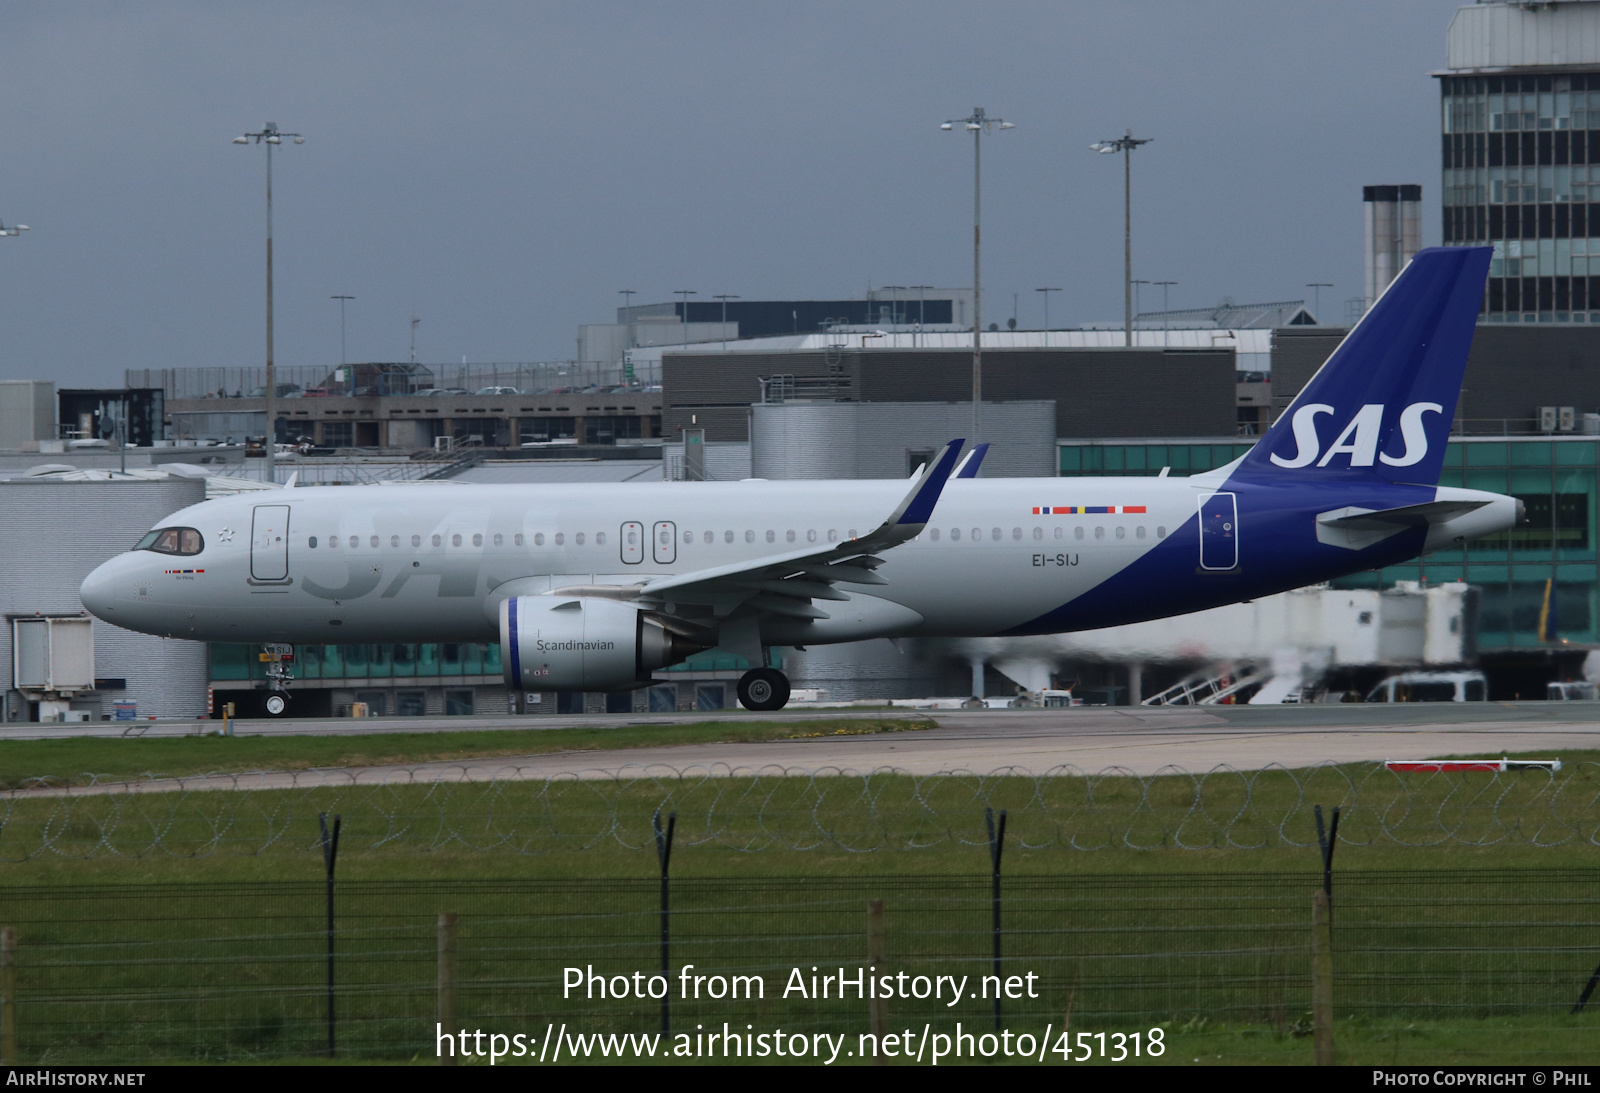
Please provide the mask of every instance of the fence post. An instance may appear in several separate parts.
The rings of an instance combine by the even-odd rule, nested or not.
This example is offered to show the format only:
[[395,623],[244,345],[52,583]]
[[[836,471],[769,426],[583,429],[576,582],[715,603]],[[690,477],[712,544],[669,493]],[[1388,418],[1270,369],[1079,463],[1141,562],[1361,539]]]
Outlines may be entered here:
[[[456,930],[458,915],[452,912],[439,912],[437,926],[437,995],[438,1023],[448,1034],[453,1036],[456,1026],[457,939]],[[438,1061],[441,1066],[457,1065],[454,1047],[449,1055],[440,1055]]]
[[1600,965],[1595,970],[1591,975],[1581,993],[1576,1003],[1570,1012],[1576,1014],[1582,1012],[1596,988],[1600,983]]
[[654,814],[652,821],[657,851],[660,874],[660,930],[661,974],[669,986],[661,1001],[661,1025],[663,1037],[670,1034],[670,985],[669,952],[670,945],[669,892],[668,874],[676,816],[675,810],[668,815],[667,826],[663,831],[659,807]]
[[[886,957],[884,912],[882,899],[868,900],[867,911],[867,957],[874,972],[884,967]],[[884,1065],[884,1058],[881,1051],[881,1043],[887,1032],[887,1020],[886,1001],[874,991],[869,1001],[869,1021],[871,1034],[874,1038],[874,1065]]]
[[335,964],[335,939],[334,876],[339,837],[342,824],[342,816],[334,815],[331,833],[327,820],[327,813],[320,813],[319,820],[321,835],[321,845],[325,863],[326,901],[327,983],[327,1049],[330,1059],[336,1055]]
[[992,868],[992,922],[993,944],[993,975],[996,982],[996,991],[994,1001],[994,1023],[996,1032],[1001,1031],[1002,1015],[1001,992],[999,988],[1001,969],[1001,863],[1007,816],[1007,811],[1003,809],[999,812],[999,820],[997,829],[993,808],[985,808],[985,814]]
[[19,1063],[17,1051],[16,934],[14,927],[7,926],[0,930],[0,1064],[15,1066]]
[[1330,827],[1325,830],[1322,806],[1316,805],[1314,809],[1319,847],[1323,864],[1323,889],[1328,901],[1328,911],[1330,923],[1330,945],[1331,937],[1332,879],[1332,863],[1337,837],[1341,806],[1335,806],[1332,811]]
[[1326,891],[1316,890],[1313,895],[1312,914],[1313,925],[1312,938],[1313,965],[1312,970],[1312,1017],[1315,1065],[1334,1066],[1333,1009],[1333,969],[1331,943],[1330,907]]

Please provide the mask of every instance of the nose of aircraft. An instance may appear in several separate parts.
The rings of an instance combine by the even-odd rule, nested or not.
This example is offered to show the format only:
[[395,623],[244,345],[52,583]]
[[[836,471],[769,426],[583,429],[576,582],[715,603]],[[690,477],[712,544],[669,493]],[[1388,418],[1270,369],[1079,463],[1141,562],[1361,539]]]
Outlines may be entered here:
[[96,616],[106,621],[115,621],[115,560],[102,564],[89,574],[82,584],[80,590],[80,599],[86,609]]

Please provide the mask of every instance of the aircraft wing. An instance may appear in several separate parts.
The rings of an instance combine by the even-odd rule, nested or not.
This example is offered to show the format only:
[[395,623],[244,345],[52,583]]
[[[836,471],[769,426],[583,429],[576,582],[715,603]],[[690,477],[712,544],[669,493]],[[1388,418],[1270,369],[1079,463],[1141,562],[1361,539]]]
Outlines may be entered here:
[[845,541],[621,586],[580,586],[556,589],[551,594],[584,595],[628,600],[659,609],[667,604],[710,607],[714,616],[725,616],[738,607],[748,607],[758,612],[796,618],[828,618],[827,613],[814,605],[812,600],[845,600],[849,597],[833,589],[834,584],[883,585],[889,582],[872,571],[883,561],[874,555],[917,537],[925,527],[960,455],[965,440],[951,440],[936,459],[931,462],[896,509],[874,531]]

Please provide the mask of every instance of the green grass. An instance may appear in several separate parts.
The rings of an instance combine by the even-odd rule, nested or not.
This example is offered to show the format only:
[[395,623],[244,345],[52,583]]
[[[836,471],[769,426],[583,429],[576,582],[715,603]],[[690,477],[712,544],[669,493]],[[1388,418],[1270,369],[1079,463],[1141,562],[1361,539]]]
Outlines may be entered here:
[[576,751],[618,750],[690,744],[760,742],[822,736],[913,731],[937,727],[927,718],[862,718],[777,723],[717,720],[618,727],[376,734],[357,736],[199,736],[152,738],[82,738],[0,741],[0,789],[12,789],[46,778],[54,784],[81,785],[89,782],[256,770],[304,770],[313,768],[415,764]]
[[[0,803],[0,875],[14,884],[311,879],[321,874],[317,816],[324,812],[344,817],[339,873],[352,879],[638,877],[655,871],[651,815],[677,811],[674,875],[710,877],[972,873],[989,868],[984,808],[1009,811],[1004,871],[1020,875],[1218,871],[1241,873],[1321,868],[1311,805],[1344,805],[1335,869],[1586,867],[1593,863],[1600,830],[1600,764],[1570,763],[1552,782],[1543,772],[1393,776],[1376,765],[1141,779],[875,775],[710,777],[703,772],[593,781],[393,784],[388,776],[334,785],[312,770],[298,788],[234,793],[219,790],[8,799]],[[855,731],[871,723],[828,723],[825,729]]]
[[[675,811],[673,963],[781,979],[790,967],[856,963],[865,952],[865,900],[885,899],[889,964],[909,972],[985,974],[991,945],[985,807],[1008,810],[1003,892],[1007,973],[1038,972],[1041,997],[1007,1008],[1008,1027],[1036,1032],[1071,1012],[1074,1031],[1113,1032],[1163,1025],[1170,1050],[1154,1063],[1309,1063],[1309,894],[1321,881],[1311,804],[1345,804],[1335,865],[1337,1051],[1344,1064],[1600,1062],[1600,1004],[1575,1017],[1566,1013],[1594,963],[1600,887],[1600,755],[1567,755],[1562,773],[1391,775],[1373,763],[1309,770],[1107,779],[954,776],[672,777],[603,781],[317,785],[285,790],[146,793],[7,799],[0,810],[0,922],[19,931],[23,1062],[315,1061],[323,1033],[323,868],[317,814],[343,815],[338,891],[341,1040],[348,1055],[399,1063],[430,1060],[437,914],[461,914],[459,1025],[526,1032],[564,1021],[583,1032],[652,1030],[660,1019],[652,1003],[581,1004],[558,997],[561,968],[592,963],[605,972],[655,968],[660,940],[652,813]],[[125,745],[122,771],[272,767],[359,764],[515,754],[624,740],[658,744],[663,730],[648,728],[340,738],[51,741],[5,755],[6,772],[61,773],[109,744]],[[865,1006],[767,997],[761,1004],[677,1004],[674,1021],[856,1033],[866,1028]],[[969,1000],[952,1010],[905,1001],[890,1010],[896,1022],[990,1028],[988,1003]],[[766,738],[904,727],[865,719],[758,727]],[[725,739],[749,725],[677,726]]]
[[[314,1058],[325,1036],[323,889],[311,884],[127,886],[65,891],[23,887],[0,890],[0,920],[18,930],[23,1060],[89,1063]],[[1309,1062],[1309,897],[1317,877],[1308,872],[1255,876],[1197,874],[1157,877],[1012,878],[1005,890],[1004,974],[1035,974],[1036,996],[1005,1002],[1005,1027],[1036,1035],[1068,1018],[1074,1031],[1115,1033],[1163,1027],[1168,1050],[1157,1063]],[[1600,1011],[1567,1013],[1593,963],[1595,870],[1558,874],[1541,870],[1483,876],[1470,872],[1344,873],[1336,890],[1336,1036],[1343,1063],[1593,1063],[1600,1058]],[[562,997],[562,969],[593,965],[602,976],[654,970],[660,955],[655,882],[587,880],[556,882],[345,882],[337,894],[340,1041],[347,1056],[403,1061],[431,1053],[438,912],[458,913],[457,1027],[541,1035],[548,1024],[587,1034],[658,1029],[659,1005],[647,1000]],[[884,900],[887,970],[978,977],[991,969],[988,878],[968,876],[680,880],[673,886],[672,961],[708,975],[758,974],[767,988],[748,1000],[673,997],[673,1028],[781,1028],[855,1036],[869,1027],[864,1001],[784,996],[792,969],[855,967],[864,957],[867,899]],[[981,1033],[992,1028],[991,1003],[970,994],[956,1005],[899,998],[889,1004],[890,1027]]]

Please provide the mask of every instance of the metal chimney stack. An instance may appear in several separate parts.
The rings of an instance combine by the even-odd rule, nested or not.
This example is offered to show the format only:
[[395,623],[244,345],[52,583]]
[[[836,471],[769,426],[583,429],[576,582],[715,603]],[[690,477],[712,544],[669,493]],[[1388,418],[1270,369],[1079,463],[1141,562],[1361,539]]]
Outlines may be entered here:
[[1368,309],[1421,246],[1421,185],[1379,185],[1363,187],[1364,233],[1364,306]]

